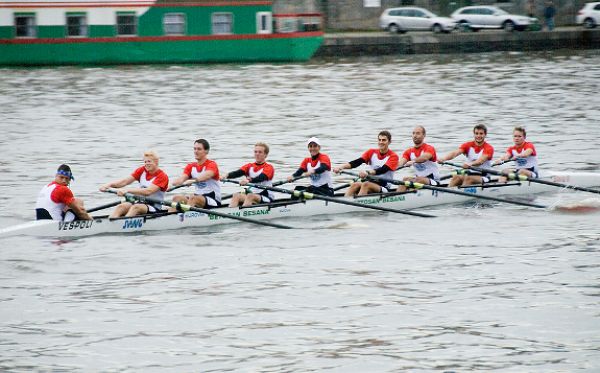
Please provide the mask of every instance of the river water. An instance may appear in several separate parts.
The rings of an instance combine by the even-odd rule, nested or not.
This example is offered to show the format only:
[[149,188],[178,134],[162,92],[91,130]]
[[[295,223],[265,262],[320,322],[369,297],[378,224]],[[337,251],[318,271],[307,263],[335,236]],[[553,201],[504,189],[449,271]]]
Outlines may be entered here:
[[[284,221],[301,229],[284,231],[241,224],[125,236],[107,235],[68,241],[30,237],[0,239],[0,371],[205,372],[218,371],[441,372],[499,371],[504,372],[600,372],[600,213],[541,211],[509,205],[471,204],[426,209],[436,220],[383,213],[365,213]],[[600,51],[531,53],[511,53],[393,58],[345,59],[294,64],[25,69],[0,69],[0,228],[32,219],[36,192],[52,178],[58,163],[69,162],[77,178],[71,187],[90,207],[115,200],[97,191],[99,184],[125,176],[141,163],[141,152],[152,147],[161,155],[161,166],[172,178],[179,175],[184,164],[193,160],[193,139],[204,137],[212,143],[211,157],[227,172],[252,159],[253,143],[267,141],[278,180],[293,172],[306,154],[305,140],[316,135],[336,165],[354,158],[375,143],[379,129],[392,130],[394,151],[410,147],[410,132],[419,123],[428,129],[427,141],[444,154],[470,138],[473,125],[481,121],[490,127],[488,139],[499,153],[511,144],[511,127],[526,125],[529,140],[536,144],[542,168],[599,172],[600,124]],[[592,194],[558,191],[535,200],[548,205],[566,202],[597,206],[599,200]]]

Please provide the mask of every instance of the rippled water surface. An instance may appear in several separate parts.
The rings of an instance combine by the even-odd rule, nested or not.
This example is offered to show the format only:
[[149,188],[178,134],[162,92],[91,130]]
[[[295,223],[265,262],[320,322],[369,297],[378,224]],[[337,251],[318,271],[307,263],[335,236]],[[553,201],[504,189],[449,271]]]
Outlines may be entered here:
[[[110,235],[67,241],[29,237],[0,239],[0,371],[141,371],[145,372],[224,371],[290,372],[295,371],[405,371],[600,372],[600,214],[536,210],[500,204],[466,204],[425,209],[437,219],[373,213],[286,220],[300,229],[284,231],[241,224],[126,236]],[[488,139],[500,151],[510,145],[513,125],[525,125],[538,151],[542,168],[598,172],[600,140],[600,52],[586,51],[574,53],[417,56],[404,59],[354,59],[286,65],[147,66],[104,68],[0,69],[0,228],[32,219],[35,196],[61,162],[70,163],[77,178],[71,188],[92,207],[115,199],[96,191],[101,183],[128,175],[140,163],[141,153],[150,147],[160,153],[162,169],[175,178],[185,163],[193,160],[192,141],[202,136],[212,142],[211,154],[223,171],[230,171],[251,159],[255,141],[268,141],[278,180],[292,173],[306,153],[305,140],[312,135],[322,138],[323,149],[337,164],[353,159],[375,143],[378,130],[391,129],[394,151],[409,147],[412,127],[422,123],[428,130],[427,141],[444,154],[470,138],[473,124],[484,121],[490,128]],[[559,191],[538,197],[536,202],[550,205],[566,202],[598,204],[598,195]]]

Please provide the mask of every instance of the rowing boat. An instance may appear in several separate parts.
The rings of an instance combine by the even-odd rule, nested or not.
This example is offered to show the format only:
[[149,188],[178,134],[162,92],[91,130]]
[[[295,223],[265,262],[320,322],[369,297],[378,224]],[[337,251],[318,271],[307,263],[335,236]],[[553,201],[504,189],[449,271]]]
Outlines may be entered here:
[[[219,224],[237,222],[225,217],[192,211],[181,213],[175,213],[156,216],[151,215],[128,218],[110,219],[102,217],[89,221],[59,222],[51,220],[38,220],[0,229],[0,238],[15,235],[26,235],[48,237],[81,237],[100,234],[128,233],[150,231],[159,231],[195,227],[207,227]],[[218,208],[219,213],[261,220],[291,217],[302,217],[329,214],[337,214],[366,211],[360,207],[334,203],[320,200],[295,200],[285,199],[269,205],[261,205],[245,208]],[[415,209],[430,206],[465,202],[473,198],[471,197],[428,190],[419,190],[400,194],[389,194],[348,198],[348,200],[362,204],[397,209]],[[482,187],[477,186],[459,189],[474,195],[494,196],[519,195],[525,196],[542,193],[560,191],[555,187],[539,183],[519,182],[513,182],[506,184],[492,184]],[[565,184],[589,187],[600,186],[600,174],[580,172],[576,173],[558,172],[548,172],[541,179]]]

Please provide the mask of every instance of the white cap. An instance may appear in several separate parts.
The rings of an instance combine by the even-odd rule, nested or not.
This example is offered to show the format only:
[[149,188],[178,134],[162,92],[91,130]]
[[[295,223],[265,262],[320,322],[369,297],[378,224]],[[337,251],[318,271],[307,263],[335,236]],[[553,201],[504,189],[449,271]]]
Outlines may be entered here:
[[321,144],[318,138],[316,137],[311,137],[307,142],[307,146],[311,144],[309,143],[314,143],[318,145],[319,146],[321,146]]

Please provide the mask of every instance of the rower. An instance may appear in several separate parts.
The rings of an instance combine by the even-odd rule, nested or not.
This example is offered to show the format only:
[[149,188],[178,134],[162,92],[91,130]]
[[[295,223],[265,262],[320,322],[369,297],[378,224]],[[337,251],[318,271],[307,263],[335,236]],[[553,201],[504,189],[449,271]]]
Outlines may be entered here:
[[[268,186],[272,186],[272,180],[274,176],[274,167],[269,163],[265,161],[269,153],[269,148],[267,144],[262,142],[257,142],[254,147],[254,154],[255,162],[246,164],[241,167],[237,170],[224,175],[221,179],[237,178],[242,176],[246,176],[238,182],[242,186],[250,183]],[[247,193],[235,193],[232,197],[229,207],[237,207],[241,204],[245,207],[260,203],[271,203],[274,199],[274,195],[271,191],[264,189],[249,187]]]
[[83,201],[79,198],[75,198],[69,186],[70,181],[74,179],[71,169],[68,165],[63,164],[58,167],[54,181],[42,188],[37,198],[36,205],[36,219],[41,220],[50,219],[48,220],[71,221],[76,219],[83,220],[92,220],[92,218],[85,209]]
[[[172,198],[174,202],[183,203],[196,207],[209,209],[221,206],[221,187],[219,181],[219,171],[217,163],[207,157],[210,150],[210,146],[208,141],[204,139],[199,139],[194,142],[194,156],[196,162],[187,164],[181,176],[173,182],[173,186],[194,184],[195,188],[194,194],[188,195],[176,195]],[[170,207],[169,211],[176,211]]]
[[[487,135],[487,127],[483,124],[478,124],[473,127],[474,140],[469,142],[465,142],[457,149],[438,159],[438,163],[442,163],[453,159],[462,154],[466,156],[467,160],[462,166],[465,170],[474,167],[482,167],[487,168],[491,167],[491,161],[493,158],[494,148],[485,140]],[[490,180],[488,174],[475,174],[457,175],[453,176],[448,185],[450,187],[488,183]]]
[[388,148],[392,140],[391,132],[384,130],[378,134],[378,148],[372,148],[363,153],[361,157],[335,168],[334,172],[339,174],[342,170],[355,168],[366,162],[370,169],[361,171],[359,175],[361,179],[365,179],[370,175],[377,175],[379,178],[375,181],[370,181],[354,182],[349,188],[344,196],[365,195],[375,193],[387,193],[394,185],[385,180],[391,180],[397,167],[399,158],[397,154]]
[[329,156],[320,152],[321,148],[321,144],[319,139],[315,137],[311,137],[307,142],[307,145],[310,156],[304,159],[295,173],[287,178],[288,182],[292,182],[296,178],[302,176],[310,176],[310,186],[306,187],[302,186],[297,186],[295,189],[317,194],[331,196],[335,195],[332,187],[331,168],[331,162]]
[[[414,166],[416,176],[408,176],[403,178],[404,181],[414,182],[434,186],[439,185],[440,176],[437,164],[437,155],[434,147],[424,142],[426,135],[426,131],[424,127],[420,125],[414,128],[412,134],[412,138],[414,146],[405,151],[399,161],[399,165],[405,167]],[[407,190],[406,186],[402,185],[397,188],[397,192],[403,192]]]
[[[121,188],[127,186],[135,181],[139,182],[140,188],[119,189],[117,193],[120,197],[128,193],[137,195],[150,197],[162,201],[165,193],[168,188],[169,180],[167,174],[158,168],[159,158],[156,152],[152,151],[146,151],[143,155],[144,166],[135,169],[133,173],[125,178],[102,185],[99,190],[104,192],[111,188]],[[116,218],[124,216],[129,217],[151,213],[156,213],[161,211],[162,206],[158,203],[147,203],[139,201],[135,202],[124,202],[118,205],[110,216],[110,218]]]
[[[530,178],[537,178],[539,174],[536,149],[532,143],[526,141],[526,131],[524,127],[517,126],[513,130],[513,141],[514,145],[508,148],[505,154],[498,160],[493,163],[496,165],[512,159],[516,160],[516,167],[502,170],[502,173],[507,174],[512,172],[516,172],[520,175],[524,175]],[[503,176],[499,178],[499,182],[506,182],[508,178]]]

